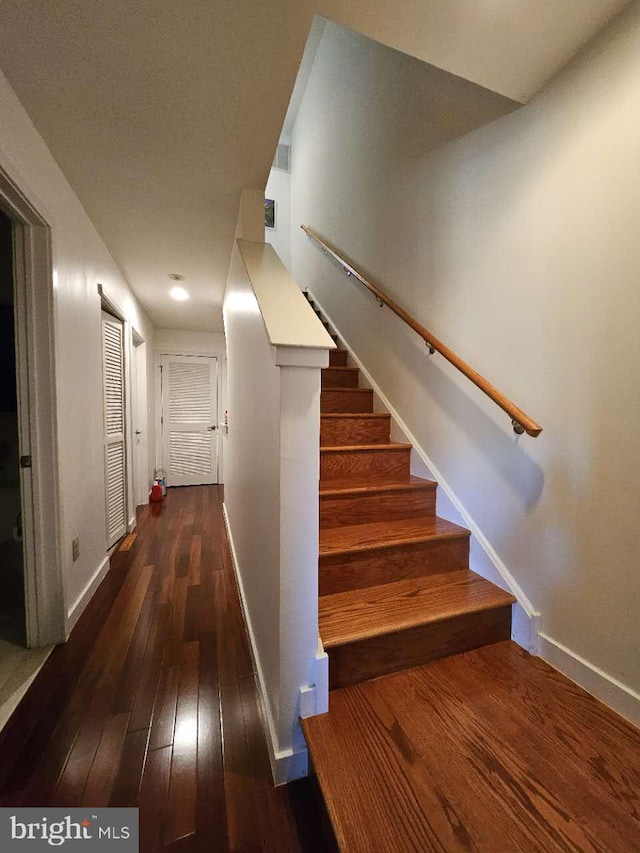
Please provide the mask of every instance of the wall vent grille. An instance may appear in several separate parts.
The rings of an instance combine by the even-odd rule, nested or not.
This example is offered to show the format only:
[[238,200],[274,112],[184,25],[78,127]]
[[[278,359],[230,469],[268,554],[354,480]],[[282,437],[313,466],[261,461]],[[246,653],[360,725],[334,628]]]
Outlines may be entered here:
[[273,163],[273,168],[283,171],[290,172],[290,145],[282,144],[278,144]]

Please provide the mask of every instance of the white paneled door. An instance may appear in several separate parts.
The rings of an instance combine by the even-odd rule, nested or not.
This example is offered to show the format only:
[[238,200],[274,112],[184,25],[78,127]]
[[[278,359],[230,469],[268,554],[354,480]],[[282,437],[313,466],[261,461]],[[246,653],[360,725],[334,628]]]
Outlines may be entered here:
[[126,464],[124,395],[125,391],[124,374],[124,326],[120,320],[103,311],[102,317],[103,371],[104,415],[104,444],[107,542],[109,548],[126,533]]
[[213,484],[218,482],[217,399],[217,359],[213,357],[164,355],[161,362],[163,459],[168,486],[179,486]]

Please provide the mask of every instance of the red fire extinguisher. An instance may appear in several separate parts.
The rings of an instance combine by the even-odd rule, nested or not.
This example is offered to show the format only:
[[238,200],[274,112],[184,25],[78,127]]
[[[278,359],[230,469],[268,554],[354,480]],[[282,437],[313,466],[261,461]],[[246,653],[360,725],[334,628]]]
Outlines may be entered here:
[[153,485],[151,489],[149,498],[151,503],[160,502],[163,500],[163,489],[161,484],[156,481]]

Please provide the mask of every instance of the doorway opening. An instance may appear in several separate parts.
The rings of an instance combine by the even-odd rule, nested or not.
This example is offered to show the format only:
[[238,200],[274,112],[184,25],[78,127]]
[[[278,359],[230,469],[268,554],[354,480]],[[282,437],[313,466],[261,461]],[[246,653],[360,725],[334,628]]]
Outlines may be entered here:
[[[9,440],[9,462],[13,461],[10,474],[6,461],[3,473],[4,484],[11,482],[10,513],[3,512],[5,528],[1,539],[6,543],[9,524],[12,548],[20,544],[22,553],[22,582],[15,593],[22,598],[22,646],[1,643],[3,652],[0,670],[0,728],[25,684],[12,691],[20,680],[17,671],[12,672],[8,682],[3,685],[2,680],[11,670],[5,652],[19,661],[23,676],[33,677],[26,671],[44,660],[52,644],[63,642],[67,635],[67,619],[62,570],[60,494],[58,476],[58,446],[54,331],[56,271],[51,257],[51,227],[4,169],[0,167],[0,218],[3,237],[1,255],[5,282],[3,292],[12,296],[13,308],[4,307],[5,316],[13,317],[13,334],[2,332],[2,345],[12,362],[13,370],[2,370],[2,383],[12,376],[15,381],[17,409],[13,423],[17,423],[18,444],[12,452]],[[0,585],[7,576],[4,554],[0,563]],[[15,474],[17,465],[20,500],[16,508]],[[26,656],[24,644],[34,653]],[[13,517],[16,509],[22,518]]]
[[22,504],[21,499],[17,378],[13,230],[12,222],[0,211],[0,640],[22,646],[26,646],[26,625],[24,560],[22,538]]
[[133,449],[134,457],[133,461],[134,483],[133,488],[135,507],[145,504],[148,500],[150,485],[149,471],[148,414],[147,377],[147,352],[145,340],[133,329],[132,334],[133,351],[131,360],[132,388],[132,399]]

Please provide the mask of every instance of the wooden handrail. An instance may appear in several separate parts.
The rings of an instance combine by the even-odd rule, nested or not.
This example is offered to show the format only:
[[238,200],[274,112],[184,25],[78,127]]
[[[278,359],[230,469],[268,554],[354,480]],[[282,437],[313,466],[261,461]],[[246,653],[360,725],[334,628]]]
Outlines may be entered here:
[[542,427],[532,419],[520,408],[500,392],[482,376],[418,322],[376,285],[370,282],[347,261],[329,244],[324,241],[309,227],[301,225],[302,230],[321,247],[324,252],[332,256],[342,267],[348,276],[353,276],[374,294],[377,300],[388,307],[420,336],[428,346],[430,353],[438,352],[499,406],[511,418],[514,431],[519,434],[525,433],[536,438],[542,431]]

